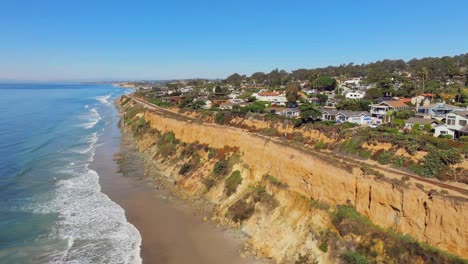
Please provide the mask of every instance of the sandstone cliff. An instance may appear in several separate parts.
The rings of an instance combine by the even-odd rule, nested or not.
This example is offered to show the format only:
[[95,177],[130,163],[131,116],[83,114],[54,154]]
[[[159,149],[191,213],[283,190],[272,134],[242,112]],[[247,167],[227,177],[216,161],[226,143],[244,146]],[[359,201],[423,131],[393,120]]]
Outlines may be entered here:
[[[173,133],[176,139],[181,142],[207,146],[214,149],[234,148],[238,156],[238,162],[233,164],[231,170],[239,170],[242,180],[234,194],[226,196],[224,183],[217,183],[207,191],[203,180],[210,177],[214,162],[202,154],[203,165],[196,168],[189,177],[182,177],[177,173],[184,160],[166,166],[166,173],[173,175],[181,187],[194,195],[202,195],[217,205],[215,220],[222,221],[233,206],[242,199],[247,204],[252,204],[252,186],[264,185],[267,193],[273,196],[277,203],[275,207],[268,203],[254,203],[254,213],[243,221],[236,224],[251,237],[248,248],[257,253],[280,262],[291,262],[295,260],[312,258],[322,263],[336,263],[336,250],[324,250],[323,241],[335,241],[334,246],[339,248],[340,242],[330,234],[335,232],[329,212],[337,211],[321,205],[343,205],[354,207],[357,212],[367,217],[375,224],[383,228],[389,228],[403,234],[408,234],[420,241],[463,257],[468,257],[468,224],[465,216],[468,208],[468,201],[464,194],[452,191],[441,193],[439,187],[426,183],[405,179],[394,173],[368,173],[357,164],[329,153],[318,152],[292,145],[285,141],[277,140],[236,128],[205,123],[160,109],[148,109],[139,115],[150,128],[159,133]],[[155,144],[154,134],[144,132],[139,139],[138,145],[142,151],[154,152]],[[381,254],[382,261],[387,261],[384,250],[379,248],[378,243],[373,243],[375,254]],[[371,240],[364,236],[352,237],[352,241]],[[269,181],[267,175],[274,175],[274,181]],[[424,257],[416,258],[421,263],[426,262]],[[163,157],[163,161],[171,157]]]

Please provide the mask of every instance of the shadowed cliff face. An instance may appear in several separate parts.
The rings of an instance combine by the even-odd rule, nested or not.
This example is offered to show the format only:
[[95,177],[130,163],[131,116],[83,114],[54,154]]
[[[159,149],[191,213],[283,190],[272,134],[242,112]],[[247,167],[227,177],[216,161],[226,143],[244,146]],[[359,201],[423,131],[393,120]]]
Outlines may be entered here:
[[[186,190],[194,194],[202,194],[217,205],[218,220],[220,220],[236,201],[243,197],[248,205],[251,198],[245,198],[251,187],[262,183],[268,192],[274,196],[279,204],[273,209],[266,205],[256,204],[254,214],[238,225],[251,236],[250,247],[263,255],[271,257],[279,261],[285,261],[292,257],[308,253],[323,263],[333,263],[336,256],[318,249],[325,231],[330,230],[331,220],[327,213],[309,204],[310,200],[332,205],[345,205],[354,207],[357,212],[367,217],[378,226],[409,234],[418,240],[463,257],[468,257],[468,227],[465,216],[468,206],[466,197],[442,195],[436,191],[429,191],[433,186],[423,183],[424,188],[416,187],[413,181],[405,181],[396,175],[377,176],[366,173],[357,166],[333,156],[291,146],[287,142],[276,140],[250,133],[240,129],[203,123],[160,110],[147,110],[141,115],[151,128],[162,133],[173,132],[176,138],[182,142],[205,145],[215,149],[222,149],[226,146],[237,149],[242,162],[233,166],[232,170],[240,170],[243,180],[232,196],[226,197],[223,184],[216,185],[207,192],[203,183],[204,175],[210,175],[213,164],[208,162],[194,172],[194,176],[182,179],[180,183]],[[148,150],[154,142],[150,135],[143,135],[139,143],[141,149]],[[274,175],[278,182],[282,183],[288,188],[281,188],[265,179],[265,175]],[[177,174],[178,167],[168,168],[167,173]]]

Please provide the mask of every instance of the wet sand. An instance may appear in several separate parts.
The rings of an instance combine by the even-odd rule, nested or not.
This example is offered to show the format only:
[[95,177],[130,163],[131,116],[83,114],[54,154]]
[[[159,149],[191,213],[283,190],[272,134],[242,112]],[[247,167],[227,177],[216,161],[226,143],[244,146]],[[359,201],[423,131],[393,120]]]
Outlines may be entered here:
[[[100,138],[101,145],[97,148],[92,168],[98,172],[102,189],[110,198],[124,208],[128,221],[138,229],[142,237],[141,254],[144,263],[160,263],[183,264],[190,263],[194,264],[227,263],[239,264],[244,263],[262,263],[254,260],[241,258],[239,251],[245,237],[237,230],[224,230],[216,227],[213,223],[207,222],[184,202],[173,197],[168,191],[163,189],[157,190],[149,179],[144,177],[142,157],[132,148],[130,140],[125,137],[123,139],[117,126],[118,117],[116,116]],[[119,172],[119,166],[114,159],[114,154],[120,152],[125,158],[125,163],[120,166],[123,172]]]

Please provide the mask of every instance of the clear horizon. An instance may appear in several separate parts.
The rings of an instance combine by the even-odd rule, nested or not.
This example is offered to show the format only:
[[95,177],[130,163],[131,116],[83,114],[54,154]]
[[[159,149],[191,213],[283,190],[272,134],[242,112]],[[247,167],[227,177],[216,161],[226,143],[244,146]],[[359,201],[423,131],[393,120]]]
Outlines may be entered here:
[[82,1],[74,3],[58,1],[10,1],[3,4],[0,19],[0,32],[4,40],[0,43],[0,80],[5,82],[34,81],[50,81],[159,80],[201,78],[215,79],[226,77],[235,72],[248,75],[258,71],[268,72],[275,68],[289,70],[329,66],[352,62],[358,64],[387,59],[398,59],[409,60],[413,58],[451,56],[468,53],[468,20],[466,16],[468,2],[413,1],[409,2],[399,0],[388,3],[338,1],[334,3],[299,1],[284,4],[273,2],[256,2],[240,1],[229,3],[210,1],[197,2],[179,1],[168,3],[141,2],[129,4],[118,1]]

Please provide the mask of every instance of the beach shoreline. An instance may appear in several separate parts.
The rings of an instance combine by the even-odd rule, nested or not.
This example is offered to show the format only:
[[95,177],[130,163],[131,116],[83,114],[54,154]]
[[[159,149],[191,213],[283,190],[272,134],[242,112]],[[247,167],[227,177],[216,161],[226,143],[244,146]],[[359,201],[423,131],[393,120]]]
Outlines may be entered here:
[[[205,221],[190,205],[174,196],[163,184],[156,189],[153,178],[145,174],[143,157],[133,147],[133,141],[131,137],[117,127],[119,117],[115,116],[111,123],[104,131],[99,140],[100,145],[96,150],[94,161],[91,167],[99,173],[102,191],[125,210],[127,220],[137,228],[142,238],[141,250],[140,254],[144,263],[236,263],[261,263],[260,261],[241,258],[240,253],[245,237],[239,230],[218,228],[214,223]],[[115,156],[118,152],[118,163]]]

